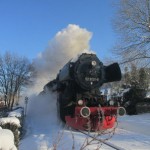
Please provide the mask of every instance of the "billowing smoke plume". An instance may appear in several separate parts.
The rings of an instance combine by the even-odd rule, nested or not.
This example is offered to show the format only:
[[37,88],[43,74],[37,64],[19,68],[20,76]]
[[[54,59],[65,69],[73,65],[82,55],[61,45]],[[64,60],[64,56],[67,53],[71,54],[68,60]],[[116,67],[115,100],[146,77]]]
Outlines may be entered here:
[[42,91],[44,85],[49,81],[56,78],[56,76],[59,71],[70,59],[75,57],[79,54],[84,53],[82,52],[93,53],[90,50],[89,42],[93,34],[85,29],[78,27],[80,26],[70,24],[66,28],[61,31],[58,32],[53,39],[49,42],[48,46],[44,51],[40,53],[36,59],[34,61],[35,66],[37,73],[36,88],[32,88],[32,91],[36,91],[37,93],[41,91]]

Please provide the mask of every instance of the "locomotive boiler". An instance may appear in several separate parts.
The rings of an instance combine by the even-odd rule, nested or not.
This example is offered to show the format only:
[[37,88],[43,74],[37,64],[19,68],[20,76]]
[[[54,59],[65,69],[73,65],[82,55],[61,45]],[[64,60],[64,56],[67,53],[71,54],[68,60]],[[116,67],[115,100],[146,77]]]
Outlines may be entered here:
[[119,107],[110,106],[106,101],[102,95],[99,88],[105,83],[110,82],[117,81],[121,80],[121,72],[118,63],[114,63],[108,66],[104,66],[102,62],[98,58],[95,54],[89,54],[83,53],[75,60],[70,60],[59,72],[55,80],[49,82],[45,87],[53,91],[57,91],[58,96],[57,103],[58,114],[61,120],[70,126],[76,129],[85,130],[95,131],[108,129],[113,127],[116,121],[117,114],[124,115],[125,111],[123,108]]

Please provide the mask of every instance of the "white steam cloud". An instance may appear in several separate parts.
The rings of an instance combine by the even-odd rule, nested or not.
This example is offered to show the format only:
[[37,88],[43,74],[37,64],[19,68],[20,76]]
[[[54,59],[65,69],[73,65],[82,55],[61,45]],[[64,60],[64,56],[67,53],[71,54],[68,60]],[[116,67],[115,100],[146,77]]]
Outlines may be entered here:
[[[50,41],[48,47],[44,51],[40,53],[33,63],[34,63],[37,74],[37,78],[35,79],[35,83],[32,88],[29,88],[28,92],[24,93],[29,96],[32,94],[38,94],[43,90],[43,86],[51,80],[56,78],[56,76],[60,69],[71,59],[84,52],[89,53],[93,53],[90,49],[89,42],[92,36],[92,33],[76,25],[69,25],[64,29],[56,34],[54,38]],[[34,147],[41,149],[41,145],[38,145],[37,142],[40,143],[39,142],[50,145],[50,137],[53,137],[52,136],[52,131],[56,131],[56,124],[59,130],[59,125],[57,125],[58,121],[57,116],[57,109],[56,105],[57,97],[56,93],[47,93],[47,95],[43,95],[34,97],[30,97],[28,108],[27,110],[28,126],[33,133],[32,137],[34,136],[35,141],[32,142],[33,147]],[[44,145],[46,148],[47,149],[47,145]],[[52,138],[51,141],[53,140]],[[25,143],[24,146],[26,145]]]
[[85,29],[81,28],[77,25],[69,24],[66,28],[58,32],[53,39],[49,42],[48,46],[44,51],[40,53],[36,59],[34,61],[35,66],[37,73],[37,75],[36,86],[31,90],[37,93],[41,91],[42,91],[44,85],[49,81],[56,78],[56,76],[59,71],[70,59],[75,57],[79,54],[83,53],[84,52],[88,53],[92,53],[92,51],[90,51],[90,47],[89,42],[93,34]]

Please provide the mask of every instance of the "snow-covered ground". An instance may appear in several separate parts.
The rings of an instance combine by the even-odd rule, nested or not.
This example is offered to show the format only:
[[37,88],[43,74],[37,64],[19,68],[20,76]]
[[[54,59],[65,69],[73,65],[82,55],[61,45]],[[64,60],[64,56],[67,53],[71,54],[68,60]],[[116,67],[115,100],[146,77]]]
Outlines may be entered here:
[[[34,98],[30,101],[27,115],[26,120],[26,134],[22,140],[21,139],[19,150],[52,150],[54,146],[58,147],[55,149],[60,150],[79,150],[80,148],[83,144],[86,138],[86,136],[78,132],[72,131],[68,129],[64,129],[62,124],[58,121],[57,117],[56,104],[56,95],[51,94],[45,98]],[[144,114],[132,116],[127,116],[120,118],[118,118],[118,126],[116,130],[114,135],[108,142],[118,146],[119,147],[126,150],[149,150],[150,148],[150,114],[148,113],[149,114]],[[114,149],[102,144],[101,147],[102,150],[109,150]],[[93,144],[88,147],[88,149],[93,150],[97,148],[97,144]],[[103,136],[99,137],[101,138],[106,138],[107,135]]]

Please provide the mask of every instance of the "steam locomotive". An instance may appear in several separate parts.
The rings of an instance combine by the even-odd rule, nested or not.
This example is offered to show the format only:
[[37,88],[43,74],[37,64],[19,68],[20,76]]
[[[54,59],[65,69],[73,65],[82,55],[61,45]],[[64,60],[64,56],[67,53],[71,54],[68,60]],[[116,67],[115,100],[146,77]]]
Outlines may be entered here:
[[124,108],[120,107],[116,107],[109,105],[101,94],[99,88],[105,83],[110,82],[117,81],[121,80],[121,72],[118,63],[114,63],[108,66],[104,66],[102,62],[98,58],[95,54],[90,54],[84,53],[79,56],[77,60],[72,60],[67,63],[59,72],[55,80],[51,81],[45,85],[44,89],[48,88],[49,90],[53,91],[57,91],[58,95],[57,102],[57,108],[58,114],[61,120],[71,127],[75,129],[95,131],[105,130],[113,127],[116,121],[116,118],[118,114],[122,115],[126,114]]

